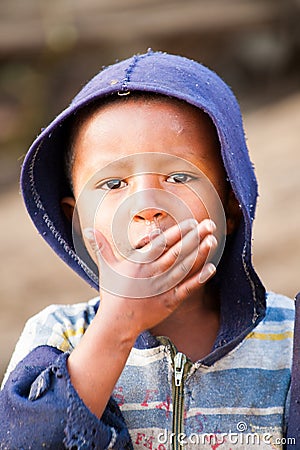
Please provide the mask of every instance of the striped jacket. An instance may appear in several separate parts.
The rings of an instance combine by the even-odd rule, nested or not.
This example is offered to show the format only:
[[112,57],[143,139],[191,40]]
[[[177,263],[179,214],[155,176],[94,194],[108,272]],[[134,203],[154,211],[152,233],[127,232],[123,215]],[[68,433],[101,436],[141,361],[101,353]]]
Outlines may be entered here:
[[[159,337],[157,346],[147,345],[146,339],[144,348],[133,348],[113,393],[113,398],[121,410],[126,426],[129,431],[133,448],[163,450],[171,448],[244,449],[281,449],[286,440],[285,436],[292,356],[294,317],[294,304],[291,300],[270,292],[267,296],[267,309],[265,318],[233,349],[209,367],[200,362],[193,363],[185,358],[166,337]],[[68,306],[51,306],[29,320],[19,341],[7,372],[12,371],[19,361],[37,347],[44,345],[56,348],[62,352],[70,352],[77,344],[97,311],[98,298],[86,303]],[[36,400],[42,396],[47,397],[51,385],[46,383],[42,372],[33,383],[31,400]],[[126,448],[118,445],[118,431],[111,425],[110,448]],[[92,448],[82,437],[80,448]],[[83,417],[86,422],[92,414],[87,410]],[[73,396],[68,402],[75,402],[80,400]],[[82,429],[89,425],[83,422]],[[106,448],[98,444],[95,448]]]

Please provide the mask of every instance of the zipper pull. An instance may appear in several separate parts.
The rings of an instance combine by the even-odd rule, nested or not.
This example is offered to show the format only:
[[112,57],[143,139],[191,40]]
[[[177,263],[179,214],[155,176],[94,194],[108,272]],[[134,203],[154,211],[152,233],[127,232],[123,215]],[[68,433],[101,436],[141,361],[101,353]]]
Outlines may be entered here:
[[183,376],[184,368],[185,365],[187,360],[186,355],[180,352],[179,352],[175,355],[174,360],[174,376],[175,386],[180,386],[182,381]]

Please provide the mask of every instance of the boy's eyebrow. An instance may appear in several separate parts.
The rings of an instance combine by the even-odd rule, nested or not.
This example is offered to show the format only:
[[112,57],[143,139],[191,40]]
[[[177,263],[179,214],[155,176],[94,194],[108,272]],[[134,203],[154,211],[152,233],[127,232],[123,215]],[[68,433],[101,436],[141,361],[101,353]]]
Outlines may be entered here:
[[119,159],[111,161],[107,161],[105,164],[105,165],[101,171],[111,171],[116,169],[117,170],[125,170],[123,169],[129,170],[133,169],[133,163],[126,158],[124,159]]
[[180,158],[178,160],[176,157],[169,159],[171,158],[165,156],[161,158],[154,158],[149,159],[149,154],[147,154],[147,158],[145,159],[141,157],[139,160],[136,158],[128,158],[112,161],[103,166],[92,178],[96,181],[102,180],[108,177],[129,177],[137,175],[148,174],[152,173],[155,174],[165,174],[177,171],[183,171],[191,173],[197,172],[200,170],[195,167],[191,163]]
[[121,172],[125,171],[131,175],[146,172],[160,172],[163,167],[161,163],[154,158],[149,165],[149,160],[145,161],[142,157],[138,158],[127,158],[123,159],[123,158],[112,161],[108,161],[101,170],[101,175],[111,174],[115,171],[119,171]]
[[[132,160],[130,162],[126,157],[125,160],[123,159],[112,161],[105,160],[101,160],[101,164],[103,161],[103,166],[92,176],[92,180],[97,181],[103,180],[109,177],[123,177],[123,178],[127,177],[132,176],[139,173],[148,172],[147,167],[143,167],[137,168],[135,164],[134,164]],[[94,166],[92,163],[90,167],[93,171]]]

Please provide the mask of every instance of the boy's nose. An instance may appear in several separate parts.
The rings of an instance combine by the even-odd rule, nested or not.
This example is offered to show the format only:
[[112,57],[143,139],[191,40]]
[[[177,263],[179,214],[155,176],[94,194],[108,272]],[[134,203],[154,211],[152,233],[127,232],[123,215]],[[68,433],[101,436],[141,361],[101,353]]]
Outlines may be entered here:
[[159,177],[151,173],[149,174],[144,174],[135,178],[135,193],[132,198],[132,202],[131,215],[133,222],[154,222],[158,220],[161,220],[167,216],[166,207],[164,197],[162,197],[163,191],[160,186]]
[[138,222],[154,222],[163,219],[167,215],[166,211],[162,210],[158,208],[145,208],[145,209],[135,212],[135,213],[133,217],[133,221]]

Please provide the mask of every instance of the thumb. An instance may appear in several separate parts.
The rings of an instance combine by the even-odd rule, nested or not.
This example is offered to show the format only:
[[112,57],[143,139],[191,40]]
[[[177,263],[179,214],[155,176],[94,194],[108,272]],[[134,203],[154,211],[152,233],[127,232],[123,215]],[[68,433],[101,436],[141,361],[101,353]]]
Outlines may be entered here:
[[82,231],[92,251],[95,255],[99,264],[103,263],[103,259],[105,259],[109,262],[113,262],[115,259],[113,252],[109,243],[105,236],[98,230],[91,228],[86,228]]

